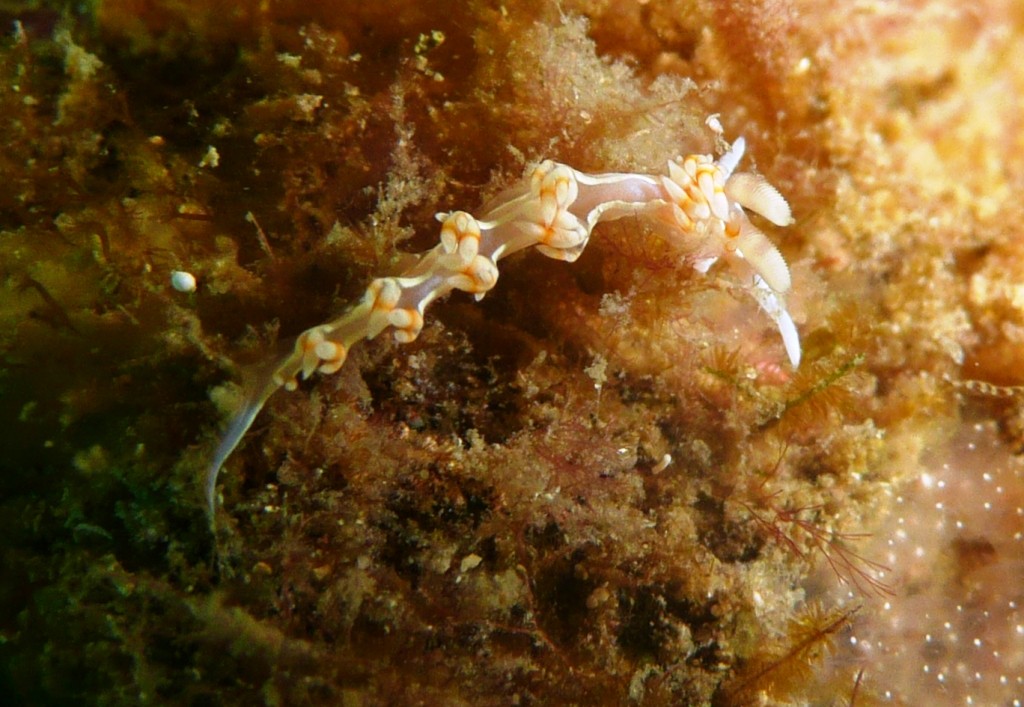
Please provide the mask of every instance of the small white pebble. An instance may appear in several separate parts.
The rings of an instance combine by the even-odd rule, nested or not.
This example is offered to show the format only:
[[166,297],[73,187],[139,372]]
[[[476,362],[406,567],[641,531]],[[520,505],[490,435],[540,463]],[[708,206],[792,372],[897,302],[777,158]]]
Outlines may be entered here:
[[196,278],[191,273],[184,271],[178,271],[176,270],[171,272],[171,284],[174,289],[180,292],[187,293],[195,292],[197,285]]

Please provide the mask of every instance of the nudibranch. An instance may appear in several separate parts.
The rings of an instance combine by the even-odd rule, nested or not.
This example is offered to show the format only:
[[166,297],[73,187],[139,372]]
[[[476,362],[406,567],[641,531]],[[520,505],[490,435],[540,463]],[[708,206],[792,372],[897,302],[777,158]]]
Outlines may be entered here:
[[205,475],[205,496],[211,521],[215,510],[215,490],[219,470],[245,434],[268,398],[280,388],[295,390],[298,377],[334,373],[342,367],[352,346],[362,339],[372,339],[389,328],[398,342],[412,342],[421,331],[427,305],[456,289],[481,299],[498,281],[497,261],[531,246],[553,259],[573,262],[581,255],[597,223],[633,216],[657,220],[672,246],[678,246],[696,270],[704,273],[720,258],[728,258],[751,272],[749,292],[776,325],[791,364],[797,368],[801,355],[799,335],[784,301],[791,284],[789,268],[775,245],[747,218],[746,208],[780,227],[794,223],[789,206],[778,190],[759,175],[735,171],[746,149],[742,136],[717,160],[702,153],[668,161],[668,175],[621,173],[588,174],[550,160],[541,163],[518,185],[503,192],[483,207],[479,218],[463,210],[436,214],[441,224],[440,242],[397,276],[373,279],[360,302],[336,319],[301,332],[292,351],[257,382],[225,430]]

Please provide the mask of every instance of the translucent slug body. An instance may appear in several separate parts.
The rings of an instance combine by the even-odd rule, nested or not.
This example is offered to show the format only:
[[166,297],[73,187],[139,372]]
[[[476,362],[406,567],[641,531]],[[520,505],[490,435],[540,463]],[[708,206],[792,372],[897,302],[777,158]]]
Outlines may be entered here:
[[441,226],[440,242],[400,275],[372,280],[361,302],[339,317],[299,334],[293,351],[260,380],[227,427],[207,471],[205,493],[211,519],[215,508],[215,485],[220,468],[238,444],[269,396],[281,387],[294,391],[298,375],[305,379],[315,372],[334,373],[341,368],[351,347],[361,339],[371,339],[390,327],[397,342],[412,342],[422,330],[426,306],[454,289],[472,293],[478,301],[498,282],[498,260],[532,246],[549,257],[573,263],[583,251],[596,224],[632,215],[660,220],[666,232],[690,257],[695,268],[704,273],[721,256],[745,262],[753,272],[752,295],[778,327],[791,364],[798,367],[801,354],[799,335],[785,305],[784,295],[791,287],[789,269],[778,250],[746,216],[744,207],[783,227],[792,223],[790,208],[779,192],[759,175],[734,172],[746,149],[742,137],[717,162],[709,155],[694,155],[668,162],[668,176],[621,173],[587,174],[551,160],[541,163],[521,184],[499,195],[478,218],[462,210],[436,214]]

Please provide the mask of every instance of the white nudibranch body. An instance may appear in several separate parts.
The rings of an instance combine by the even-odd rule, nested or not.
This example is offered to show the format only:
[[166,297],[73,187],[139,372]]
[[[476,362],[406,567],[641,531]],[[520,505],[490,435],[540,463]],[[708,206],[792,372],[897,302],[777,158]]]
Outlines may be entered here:
[[361,339],[371,339],[389,327],[398,342],[412,342],[422,329],[427,305],[453,290],[469,292],[479,301],[498,282],[498,260],[532,246],[550,258],[572,262],[582,253],[596,224],[632,215],[656,219],[696,269],[704,273],[722,256],[751,270],[751,295],[778,327],[790,362],[797,368],[801,355],[799,335],[784,303],[791,284],[788,266],[777,249],[746,215],[745,208],[781,227],[794,223],[786,199],[761,176],[750,173],[734,173],[746,149],[742,137],[717,161],[709,155],[691,155],[668,162],[668,175],[657,176],[627,173],[588,174],[549,160],[538,165],[518,188],[507,190],[477,218],[463,210],[436,214],[441,226],[440,242],[400,275],[372,280],[361,302],[338,318],[300,333],[294,348],[253,390],[227,427],[207,471],[205,492],[209,513],[213,518],[217,474],[271,394],[281,387],[294,390],[299,375],[306,379],[315,372],[333,373],[341,368],[351,347]]

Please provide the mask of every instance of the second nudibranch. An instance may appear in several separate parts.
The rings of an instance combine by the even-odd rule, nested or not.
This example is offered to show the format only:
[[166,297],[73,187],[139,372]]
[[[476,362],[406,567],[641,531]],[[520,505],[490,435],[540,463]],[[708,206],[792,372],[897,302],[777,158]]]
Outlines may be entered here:
[[498,281],[498,260],[532,246],[551,258],[572,262],[581,255],[596,224],[632,215],[655,219],[666,227],[661,229],[698,271],[705,272],[722,256],[747,265],[753,274],[750,293],[777,326],[792,366],[799,366],[801,351],[798,333],[783,299],[791,284],[789,268],[778,250],[747,217],[744,208],[756,212],[778,227],[793,223],[789,206],[779,192],[760,175],[734,171],[745,152],[745,141],[740,137],[717,162],[709,155],[692,155],[668,162],[668,174],[657,176],[628,173],[588,174],[549,160],[538,165],[524,182],[493,199],[478,218],[463,210],[436,214],[441,226],[440,242],[400,275],[372,280],[361,302],[336,319],[299,334],[293,351],[256,385],[223,434],[207,472],[205,493],[211,519],[215,508],[215,490],[218,471],[244,435],[269,396],[279,388],[295,389],[298,375],[307,378],[315,372],[334,373],[342,367],[351,347],[361,339],[371,339],[390,327],[397,342],[412,342],[422,330],[427,305],[455,289],[483,297]]

